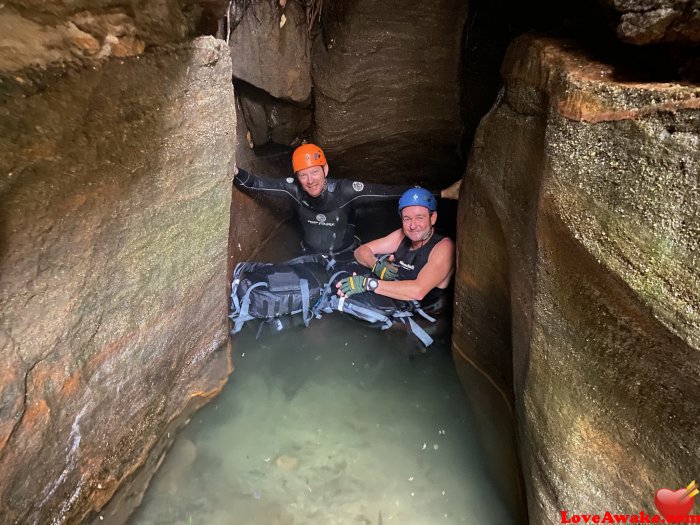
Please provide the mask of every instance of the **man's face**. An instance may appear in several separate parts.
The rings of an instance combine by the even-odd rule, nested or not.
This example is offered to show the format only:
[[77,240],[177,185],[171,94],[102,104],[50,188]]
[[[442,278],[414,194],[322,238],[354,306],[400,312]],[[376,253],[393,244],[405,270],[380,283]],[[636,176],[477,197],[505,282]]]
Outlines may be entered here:
[[408,206],[401,211],[403,233],[414,243],[424,240],[429,234],[436,221],[437,215],[436,211],[431,213],[427,208],[420,206]]
[[322,192],[325,185],[325,178],[327,174],[328,167],[326,166],[314,166],[302,169],[296,173],[298,180],[304,191],[312,197],[318,197]]

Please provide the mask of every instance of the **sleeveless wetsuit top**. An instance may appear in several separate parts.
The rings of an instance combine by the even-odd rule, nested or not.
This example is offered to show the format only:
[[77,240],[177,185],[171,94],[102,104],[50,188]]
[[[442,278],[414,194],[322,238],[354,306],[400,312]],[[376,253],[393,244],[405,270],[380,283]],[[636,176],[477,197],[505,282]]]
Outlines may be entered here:
[[[427,263],[430,254],[435,245],[445,237],[444,235],[434,232],[432,236],[426,241],[424,245],[415,250],[411,250],[411,241],[408,237],[404,237],[394,254],[395,258],[395,263],[399,268],[397,280],[415,280],[422,269]],[[437,301],[441,295],[445,293],[445,289],[435,287],[421,301],[421,305],[429,305]]]

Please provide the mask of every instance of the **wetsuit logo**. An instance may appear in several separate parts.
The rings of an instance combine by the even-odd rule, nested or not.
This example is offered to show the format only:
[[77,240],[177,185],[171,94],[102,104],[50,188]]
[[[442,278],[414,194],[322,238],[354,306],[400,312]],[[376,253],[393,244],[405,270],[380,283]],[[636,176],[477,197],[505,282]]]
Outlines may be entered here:
[[317,221],[322,224],[325,223],[326,219],[326,216],[322,214],[318,214],[316,217]]
[[356,181],[352,183],[352,187],[355,191],[359,192],[363,190],[364,189],[364,185],[362,182]]

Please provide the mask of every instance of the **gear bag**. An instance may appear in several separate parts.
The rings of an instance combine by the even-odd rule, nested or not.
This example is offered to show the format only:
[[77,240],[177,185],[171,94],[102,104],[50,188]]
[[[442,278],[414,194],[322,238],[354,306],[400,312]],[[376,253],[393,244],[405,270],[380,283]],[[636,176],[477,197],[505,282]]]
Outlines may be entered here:
[[239,333],[246,321],[255,319],[270,320],[285,316],[301,314],[306,327],[313,316],[312,308],[320,298],[323,285],[328,276],[328,269],[335,263],[320,255],[310,255],[296,258],[279,264],[252,262],[242,262],[237,264],[234,270],[231,297],[231,318],[234,324],[231,334]]
[[317,302],[312,313],[318,318],[324,313],[330,313],[338,311],[367,322],[379,325],[383,330],[389,328],[397,322],[408,324],[411,332],[427,347],[433,343],[433,339],[428,334],[413,318],[416,313],[433,324],[436,320],[425,312],[418,301],[400,301],[369,292],[360,293],[344,298],[337,296],[335,284],[344,276],[351,275],[350,271],[342,270],[333,274],[323,287],[321,299]]

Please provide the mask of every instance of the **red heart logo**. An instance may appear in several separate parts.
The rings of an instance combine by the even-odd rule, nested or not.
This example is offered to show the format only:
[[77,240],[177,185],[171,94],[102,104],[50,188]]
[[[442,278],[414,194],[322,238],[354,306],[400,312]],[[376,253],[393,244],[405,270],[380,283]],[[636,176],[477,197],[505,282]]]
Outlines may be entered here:
[[674,517],[684,517],[688,515],[693,507],[694,503],[694,497],[688,497],[688,489],[679,489],[675,491],[663,488],[656,492],[654,500],[656,507],[660,513],[667,519]]

